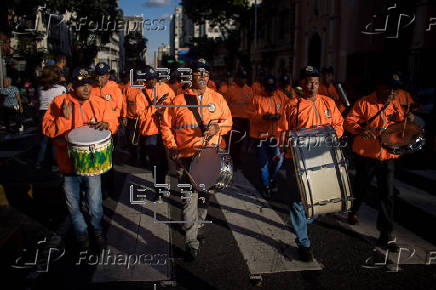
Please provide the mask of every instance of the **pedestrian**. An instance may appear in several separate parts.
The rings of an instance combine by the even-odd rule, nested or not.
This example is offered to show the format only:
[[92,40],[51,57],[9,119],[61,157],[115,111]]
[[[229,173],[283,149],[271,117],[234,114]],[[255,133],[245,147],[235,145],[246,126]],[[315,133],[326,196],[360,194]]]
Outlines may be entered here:
[[83,68],[76,68],[72,73],[73,92],[56,96],[50,104],[47,112],[45,113],[43,121],[43,133],[53,139],[56,151],[56,159],[60,172],[63,174],[64,182],[63,186],[66,199],[66,203],[72,219],[73,228],[76,235],[77,247],[79,251],[86,251],[89,247],[88,227],[81,209],[81,188],[85,188],[87,205],[89,211],[90,219],[94,235],[95,248],[100,251],[106,247],[106,240],[103,233],[102,222],[103,215],[101,181],[101,175],[89,176],[77,175],[73,173],[73,165],[68,153],[66,137],[71,130],[86,125],[94,127],[97,129],[109,129],[113,132],[116,128],[111,121],[111,115],[106,112],[107,107],[105,101],[91,93],[93,80],[90,75],[89,71]]
[[374,176],[376,177],[377,183],[377,197],[378,207],[377,228],[380,232],[379,241],[380,246],[387,249],[392,252],[398,252],[399,248],[393,235],[394,226],[393,215],[394,169],[395,165],[394,160],[400,156],[391,154],[382,147],[379,141],[380,134],[388,127],[392,124],[403,121],[406,117],[413,122],[413,114],[409,112],[407,114],[401,106],[400,100],[397,96],[397,89],[399,85],[399,76],[395,73],[389,73],[385,77],[380,79],[376,89],[373,93],[358,100],[350,111],[345,119],[344,128],[355,136],[352,148],[356,156],[356,174],[353,188],[353,192],[356,199],[353,203],[351,211],[348,215],[348,220],[349,224],[354,225],[359,223],[357,214]]
[[[232,124],[231,113],[223,96],[207,86],[209,78],[208,66],[205,59],[201,58],[193,61],[192,74],[192,87],[187,89],[184,94],[179,94],[174,99],[172,107],[167,108],[164,112],[160,128],[164,145],[168,148],[170,158],[175,161],[180,170],[189,168],[196,153],[204,147],[205,140],[209,140],[207,146],[221,146],[219,141],[223,135],[230,131]],[[194,223],[194,221],[205,221],[207,215],[208,199],[208,192],[192,190],[184,193],[183,217],[185,234],[185,261],[194,261],[199,253],[199,231],[202,223]],[[192,184],[185,171],[179,178],[179,184]],[[206,201],[202,203],[198,199],[204,196]]]
[[[289,102],[284,111],[284,115],[282,126],[287,133],[289,130],[296,131],[329,125],[334,128],[338,137],[341,137],[343,133],[343,119],[334,101],[330,98],[318,93],[320,82],[320,76],[317,68],[311,66],[307,66],[302,70],[301,77],[301,81],[302,95],[297,95],[297,102]],[[299,259],[305,262],[309,262],[313,261],[313,253],[307,229],[311,220],[308,220],[298,189],[292,188],[289,193],[292,199],[290,213],[290,217],[293,228],[296,235],[296,241],[298,248]],[[293,180],[296,178],[289,174],[295,174],[293,160],[287,161],[285,163],[289,180]],[[292,158],[288,154],[287,159]]]
[[[48,65],[43,68],[42,75],[40,78],[40,85],[37,90],[39,101],[39,108],[40,124],[42,127],[42,122],[44,115],[48,109],[50,104],[55,97],[62,94],[66,94],[66,89],[63,85],[58,84],[61,78],[61,73],[58,67],[53,65]],[[40,169],[45,158],[47,150],[47,147],[51,147],[49,151],[53,161],[55,161],[55,156],[54,147],[49,137],[43,134],[41,140],[37,157],[36,166],[37,169]]]
[[261,189],[261,193],[266,199],[270,199],[272,192],[277,190],[276,178],[283,162],[283,156],[281,156],[278,144],[282,128],[278,125],[282,123],[283,110],[286,104],[285,100],[277,91],[276,79],[272,76],[267,76],[264,80],[261,90],[254,91],[255,96],[251,100],[247,110],[250,121],[250,136],[254,141],[256,145],[256,157],[260,171]]
[[156,175],[154,178],[157,184],[165,184],[165,179],[168,172],[168,162],[166,153],[159,130],[161,119],[166,107],[160,107],[163,105],[170,105],[174,99],[174,92],[165,82],[158,82],[158,73],[150,66],[144,66],[143,75],[146,81],[142,84],[146,87],[141,89],[141,93],[135,95],[136,114],[139,118],[139,131],[141,135],[140,142],[142,143],[141,150],[141,155],[144,159],[146,155],[150,161],[151,168],[154,175],[154,166],[156,166]]
[[4,88],[0,88],[0,93],[2,96],[3,101],[2,104],[3,112],[4,124],[6,128],[7,132],[12,133],[17,132],[11,129],[11,118],[16,122],[16,126],[19,134],[22,134],[24,130],[22,116],[23,108],[18,88],[12,85],[12,81],[10,77],[6,77],[4,80]]

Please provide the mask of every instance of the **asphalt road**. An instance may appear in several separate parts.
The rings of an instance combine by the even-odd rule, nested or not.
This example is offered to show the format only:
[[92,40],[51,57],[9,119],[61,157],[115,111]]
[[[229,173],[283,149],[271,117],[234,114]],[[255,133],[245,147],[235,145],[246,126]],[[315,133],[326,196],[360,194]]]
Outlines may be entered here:
[[[262,282],[257,284],[251,280],[247,264],[227,223],[222,208],[212,195],[210,202],[208,219],[213,223],[206,226],[206,237],[202,244],[198,259],[191,264],[183,261],[183,233],[179,225],[173,225],[170,230],[172,250],[173,272],[172,283],[116,282],[95,284],[89,283],[92,268],[74,266],[73,256],[68,256],[49,272],[34,276],[27,276],[29,272],[12,271],[6,264],[2,263],[2,272],[6,274],[2,289],[131,289],[272,289],[276,290],[281,289],[436,289],[436,265],[402,265],[400,272],[391,272],[388,267],[365,268],[365,261],[371,256],[376,261],[383,261],[383,255],[374,251],[371,243],[359,234],[340,225],[334,216],[322,216],[308,227],[316,259],[324,266],[321,271],[299,271],[268,274],[262,275]],[[399,204],[397,211],[398,221],[413,230],[415,224],[422,231],[427,232],[429,238],[434,230],[434,223],[428,223],[424,216],[419,216],[419,209],[412,213],[407,206]],[[289,199],[287,195],[288,182],[282,173],[279,183],[279,192],[274,195],[271,205],[281,217],[285,224],[290,224],[287,208]],[[248,156],[242,168],[245,177],[255,185],[258,181],[258,173],[252,156]],[[181,216],[181,206],[180,199],[175,192],[171,197],[170,206],[171,219],[178,220]],[[23,154],[21,165],[29,171],[21,176],[33,175],[31,161],[33,153]],[[53,230],[59,230],[59,226],[68,227],[68,223],[56,222],[51,223],[42,218],[42,223]],[[71,246],[72,232],[65,231],[64,239],[68,250]],[[59,186],[44,189],[47,194],[58,196]],[[45,207],[45,216],[57,207],[54,203]],[[10,169],[19,170],[13,160],[8,163]],[[368,203],[373,204],[374,192],[368,196]],[[20,141],[18,148],[23,148],[30,143]],[[44,210],[38,210],[34,219],[40,219],[39,214]],[[12,148],[14,143],[8,143],[4,148]],[[31,206],[23,207],[23,211],[28,210]],[[8,174],[3,167],[2,174]],[[56,216],[65,217],[60,212]],[[22,184],[26,184],[26,180],[21,180]],[[19,186],[14,188],[19,192]],[[26,201],[33,205],[32,201]]]

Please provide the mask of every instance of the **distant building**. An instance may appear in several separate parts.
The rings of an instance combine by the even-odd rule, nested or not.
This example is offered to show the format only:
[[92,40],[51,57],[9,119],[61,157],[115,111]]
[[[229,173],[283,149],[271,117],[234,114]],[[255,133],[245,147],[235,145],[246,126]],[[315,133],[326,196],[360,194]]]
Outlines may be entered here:
[[163,62],[164,59],[170,56],[170,46],[167,44],[164,45],[159,47],[158,50],[158,54],[157,59],[158,57],[157,64],[158,62],[158,67],[165,67],[166,64],[164,63]]

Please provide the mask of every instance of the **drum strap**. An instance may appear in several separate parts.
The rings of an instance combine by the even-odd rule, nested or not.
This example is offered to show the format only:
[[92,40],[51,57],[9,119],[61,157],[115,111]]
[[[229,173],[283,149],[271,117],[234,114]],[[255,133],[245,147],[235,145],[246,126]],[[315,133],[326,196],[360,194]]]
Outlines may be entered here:
[[295,127],[296,125],[296,130],[298,126],[298,124],[299,111],[301,99],[299,98],[298,97],[297,107],[296,122]]
[[197,97],[196,95],[186,94],[184,94],[184,97],[187,105],[189,105],[188,109],[193,113],[194,117],[195,118],[202,133],[203,135],[206,130],[206,129],[200,116],[197,107],[192,107],[195,106],[193,105],[198,106],[198,102]]
[[375,115],[367,120],[364,124],[366,126],[372,122],[374,120],[387,108],[391,101],[389,100],[388,100]]
[[153,104],[153,103],[149,95],[147,94],[146,89],[142,89],[142,91],[146,97],[147,100],[150,106],[154,105]]

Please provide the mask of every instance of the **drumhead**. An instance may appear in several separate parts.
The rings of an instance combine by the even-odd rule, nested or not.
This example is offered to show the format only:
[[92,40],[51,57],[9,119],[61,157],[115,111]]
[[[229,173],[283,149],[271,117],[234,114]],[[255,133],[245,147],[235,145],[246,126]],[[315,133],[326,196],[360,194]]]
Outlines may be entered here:
[[[190,169],[190,173],[197,185],[204,184],[207,191],[209,189],[216,184],[220,173],[222,163],[222,159],[218,152],[216,148],[209,147],[201,150],[200,153],[195,156],[191,163]],[[197,190],[201,190],[201,188],[196,188]]]
[[110,138],[111,136],[111,130],[100,130],[86,126],[81,127],[73,129],[67,136],[67,141],[72,144],[79,145],[92,145],[100,143]]

